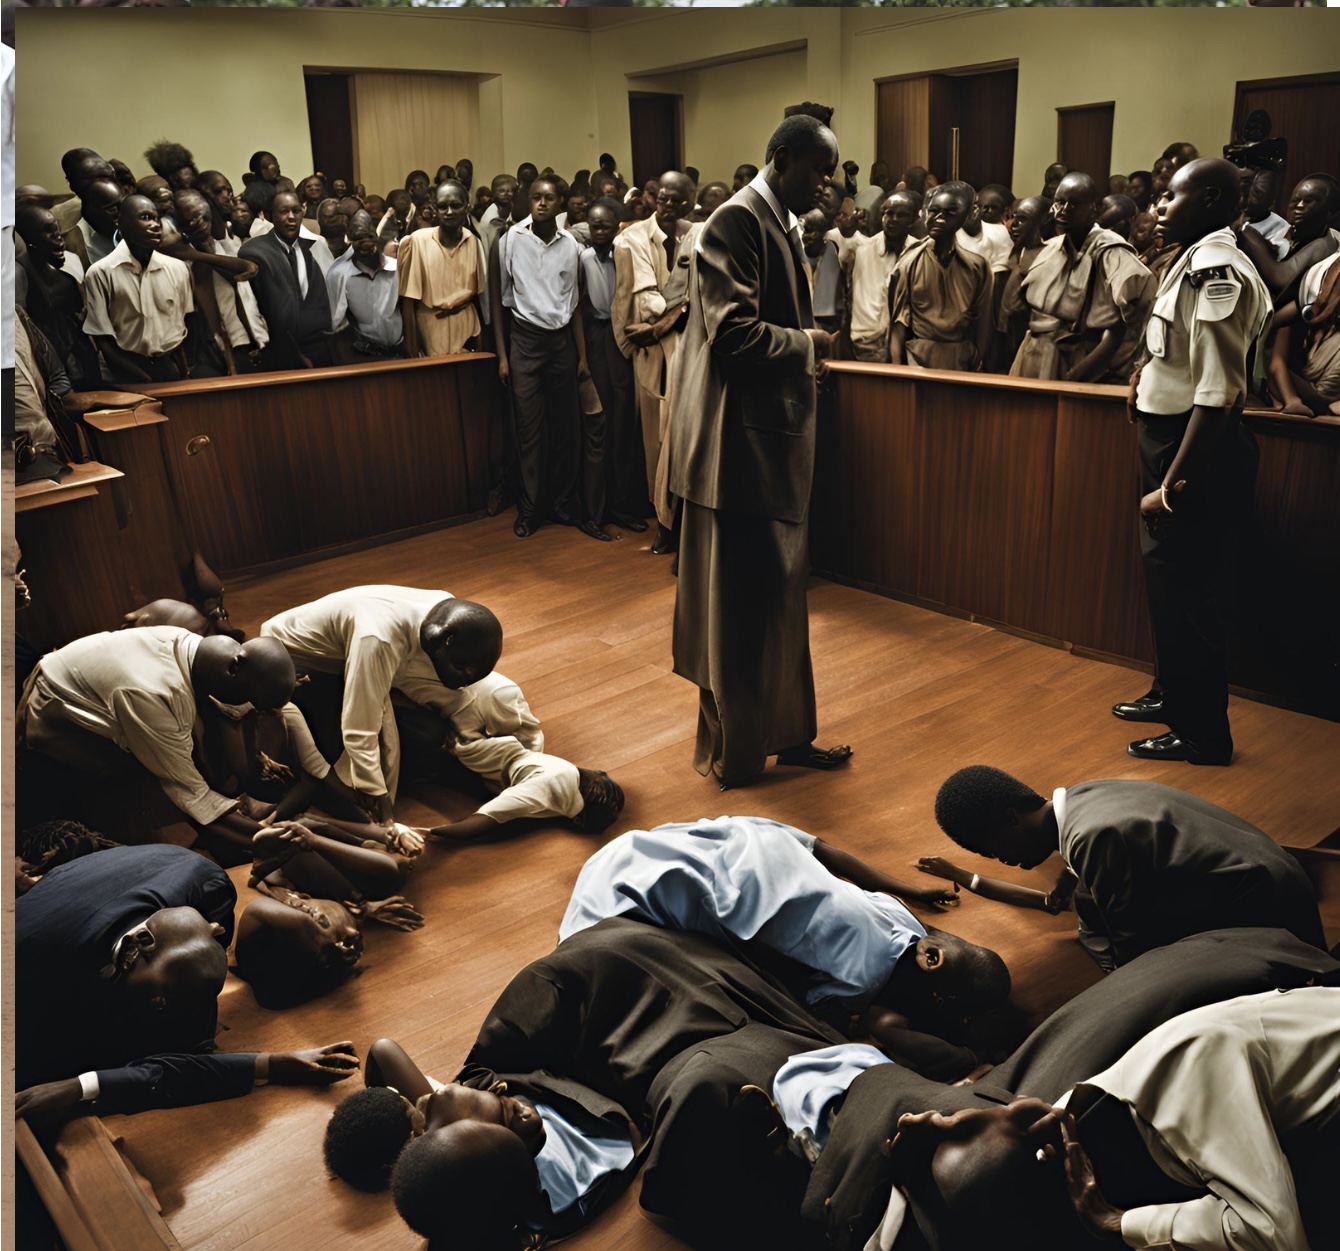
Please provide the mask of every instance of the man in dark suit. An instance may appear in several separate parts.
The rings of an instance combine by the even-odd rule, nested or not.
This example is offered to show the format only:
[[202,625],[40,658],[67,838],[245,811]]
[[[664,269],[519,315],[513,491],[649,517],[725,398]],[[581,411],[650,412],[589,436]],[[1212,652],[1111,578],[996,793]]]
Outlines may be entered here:
[[944,782],[936,799],[936,819],[949,836],[968,850],[1026,868],[1035,868],[1057,852],[1066,866],[1051,893],[980,877],[937,858],[923,858],[920,867],[985,897],[1058,913],[1072,904],[1078,916],[1080,942],[1106,972],[1143,952],[1197,932],[1237,925],[1283,927],[1317,947],[1325,946],[1315,892],[1306,873],[1292,854],[1250,823],[1194,795],[1167,786],[1131,780],[1092,781],[1057,790],[1050,801],[1001,770],[979,765],[961,769]]
[[15,902],[16,1044],[18,1086],[117,1065],[154,1051],[187,1050],[213,1037],[217,997],[227,974],[227,946],[232,936],[236,891],[220,866],[190,850],[172,844],[110,848],[54,868]]
[[300,237],[303,209],[301,200],[293,191],[276,192],[270,210],[275,229],[243,243],[239,254],[261,267],[253,286],[270,334],[270,341],[262,353],[263,366],[270,371],[319,367],[333,364],[330,348],[330,304],[323,273],[311,255],[311,242]]
[[[789,1055],[842,1042],[842,1036],[813,1018],[778,982],[704,936],[665,930],[628,918],[611,918],[573,936],[517,974],[493,1006],[456,1080],[426,1105],[427,1129],[402,1152],[391,1181],[398,1208],[413,1227],[445,1245],[480,1246],[533,1217],[553,1237],[587,1222],[621,1192],[644,1159],[642,1203],[653,1210],[678,1217],[699,1213],[742,1183],[732,1145],[740,1139],[735,1112],[742,1085],[768,1081]],[[557,1216],[534,1211],[534,1173],[509,1137],[501,1134],[494,1167],[479,1160],[493,1153],[486,1141],[478,1153],[464,1136],[503,1125],[533,1155],[541,1146],[530,1131],[537,1102],[558,1110],[579,1135],[629,1133],[641,1146],[629,1164],[602,1177],[576,1207]],[[448,1202],[449,1178],[470,1175],[474,1206]],[[496,1190],[499,1201],[491,1212],[481,1197]],[[710,1197],[704,1195],[700,1178],[714,1177]],[[660,1142],[672,1143],[671,1156],[662,1160]],[[393,1084],[404,1094],[409,1085],[403,1076]],[[509,1147],[518,1167],[505,1158]]]
[[850,748],[815,749],[816,709],[808,642],[807,585],[807,518],[815,449],[816,371],[830,352],[831,337],[814,326],[796,216],[818,206],[839,157],[834,133],[809,116],[788,117],[768,141],[766,168],[705,223],[692,267],[688,321],[675,360],[674,404],[669,425],[671,492],[684,501],[673,646],[674,669],[701,688],[695,768],[718,779],[723,788],[747,783],[761,773],[770,754],[778,754],[779,763],[831,769],[850,757]]

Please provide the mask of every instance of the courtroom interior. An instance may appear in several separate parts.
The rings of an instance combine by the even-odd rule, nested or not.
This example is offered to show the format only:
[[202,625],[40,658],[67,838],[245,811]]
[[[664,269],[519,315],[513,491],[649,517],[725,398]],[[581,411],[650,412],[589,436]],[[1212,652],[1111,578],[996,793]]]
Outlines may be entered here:
[[[13,759],[11,926],[16,1075],[15,1246],[36,1251],[470,1248],[889,1248],[1154,1245],[1175,1208],[1241,1224],[1266,1247],[1319,1248],[1340,1151],[1335,1020],[1340,983],[1340,578],[1340,81],[1332,16],[1318,9],[203,10],[140,8],[17,12],[11,350]],[[1243,1028],[1306,1056],[1298,1099],[1255,1072],[1261,1137],[1224,1123],[1213,1085],[1238,1081]],[[1219,1152],[1207,1179],[1161,1142],[1173,1125]],[[1148,1062],[1175,1098],[1125,1088]]]

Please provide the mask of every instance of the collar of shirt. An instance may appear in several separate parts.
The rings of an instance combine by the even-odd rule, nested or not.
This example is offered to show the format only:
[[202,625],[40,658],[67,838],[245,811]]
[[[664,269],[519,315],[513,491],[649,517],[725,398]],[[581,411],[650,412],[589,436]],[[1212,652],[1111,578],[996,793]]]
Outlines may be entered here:
[[781,204],[766,181],[766,174],[771,165],[764,169],[748,185],[762,196],[771,209],[785,233],[791,234],[799,224],[798,218]]
[[127,243],[122,239],[106,258],[109,266],[118,267],[122,266],[131,268],[138,272],[145,272],[164,267],[164,261],[161,253],[156,250],[152,252],[147,264],[141,265],[137,258],[132,254]]
[[381,253],[379,268],[375,271],[370,271],[355,260],[353,250],[349,249],[336,261],[336,265],[341,266],[347,269],[350,277],[357,277],[361,276],[373,282],[380,274],[389,272],[395,274],[397,266],[395,259]]
[[571,239],[575,244],[576,240],[565,229],[556,226],[553,237],[546,242],[534,233],[531,217],[527,217],[523,222],[517,224],[514,229],[524,232],[534,238],[545,247],[551,246],[561,238]]

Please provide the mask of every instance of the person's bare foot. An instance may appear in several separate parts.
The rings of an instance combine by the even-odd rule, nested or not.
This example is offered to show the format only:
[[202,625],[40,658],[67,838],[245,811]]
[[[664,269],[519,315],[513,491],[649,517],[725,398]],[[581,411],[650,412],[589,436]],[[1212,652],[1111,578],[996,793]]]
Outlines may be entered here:
[[853,749],[847,745],[840,745],[825,749],[819,749],[813,742],[785,749],[777,754],[777,764],[825,770],[835,769],[847,763],[853,753]]

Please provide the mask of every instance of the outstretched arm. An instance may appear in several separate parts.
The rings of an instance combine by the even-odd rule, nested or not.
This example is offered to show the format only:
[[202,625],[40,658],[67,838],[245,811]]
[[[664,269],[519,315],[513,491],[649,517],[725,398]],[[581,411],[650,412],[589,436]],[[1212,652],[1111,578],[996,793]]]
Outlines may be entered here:
[[369,1049],[364,1075],[364,1082],[366,1087],[389,1086],[412,1102],[433,1091],[431,1084],[418,1066],[398,1042],[388,1038],[380,1038]]
[[992,900],[1048,912],[1054,915],[1069,909],[1076,883],[1075,875],[1067,869],[1063,871],[1052,891],[1045,892],[997,879],[985,878],[961,868],[938,856],[919,858],[918,867],[922,872],[944,878],[973,893]]
[[844,879],[865,890],[887,894],[914,902],[936,907],[953,906],[959,902],[957,890],[920,887],[895,878],[821,839],[816,839],[813,851],[816,860],[833,874]]
[[425,832],[435,837],[455,842],[466,842],[485,839],[493,836],[501,827],[499,822],[486,814],[478,812],[459,820],[425,830]]

